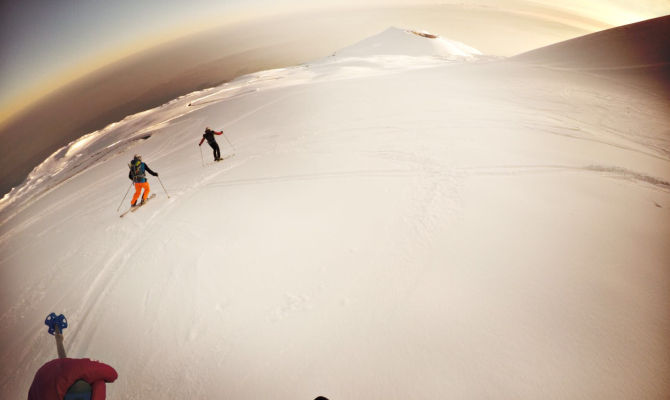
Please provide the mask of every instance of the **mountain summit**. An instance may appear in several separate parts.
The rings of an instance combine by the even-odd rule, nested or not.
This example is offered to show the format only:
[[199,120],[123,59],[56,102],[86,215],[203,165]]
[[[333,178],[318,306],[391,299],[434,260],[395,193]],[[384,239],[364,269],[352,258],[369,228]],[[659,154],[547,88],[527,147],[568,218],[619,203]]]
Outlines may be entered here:
[[362,57],[380,55],[434,56],[450,59],[471,59],[483,54],[481,52],[460,42],[443,38],[424,31],[406,30],[394,27],[390,27],[383,32],[365,39],[353,45],[336,52],[334,56],[347,57]]

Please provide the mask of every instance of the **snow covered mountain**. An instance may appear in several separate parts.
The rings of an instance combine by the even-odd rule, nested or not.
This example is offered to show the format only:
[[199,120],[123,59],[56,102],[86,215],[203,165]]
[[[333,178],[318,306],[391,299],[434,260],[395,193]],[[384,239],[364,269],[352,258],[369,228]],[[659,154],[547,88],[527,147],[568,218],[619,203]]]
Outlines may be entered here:
[[431,33],[400,29],[395,27],[391,27],[378,34],[363,40],[360,42],[336,52],[335,55],[341,57],[369,57],[375,55],[398,55],[418,57],[427,56],[440,57],[450,59],[473,59],[483,54],[478,50],[459,42],[442,38]]
[[[50,312],[64,313],[72,324],[65,333],[67,355],[101,360],[117,368],[119,380],[108,386],[108,398],[310,399],[323,394],[334,400],[365,398],[404,399],[440,398],[601,399],[666,398],[670,391],[668,238],[670,234],[670,120],[665,99],[627,82],[569,68],[546,68],[535,60],[489,60],[462,44],[392,28],[375,37],[310,64],[250,74],[218,87],[193,93],[85,136],[52,155],[0,203],[0,268],[3,286],[0,302],[0,398],[25,398],[35,371],[56,353],[41,321]],[[121,219],[118,212],[129,206],[127,163],[138,152],[161,179],[149,177],[154,201]],[[197,147],[205,126],[225,130],[218,138],[225,161],[214,163],[208,146]],[[613,43],[604,32],[602,45]]]

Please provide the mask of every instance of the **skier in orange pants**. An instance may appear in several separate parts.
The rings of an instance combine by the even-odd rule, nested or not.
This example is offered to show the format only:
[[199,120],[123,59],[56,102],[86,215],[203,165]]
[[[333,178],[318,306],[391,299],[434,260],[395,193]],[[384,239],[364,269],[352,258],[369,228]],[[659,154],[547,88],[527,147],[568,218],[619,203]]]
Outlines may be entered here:
[[[150,191],[150,186],[146,178],[146,172],[147,172],[154,176],[158,177],[158,173],[151,170],[146,163],[142,162],[141,155],[135,155],[134,158],[129,165],[130,170],[129,175],[129,179],[133,180],[135,187],[135,193],[131,201],[131,205],[132,207],[143,204],[145,202]],[[140,204],[136,204],[142,190],[144,190]]]
[[133,196],[131,201],[131,205],[136,205],[136,203],[143,189],[144,189],[144,191],[141,202],[140,204],[144,202],[148,196],[148,195],[150,191],[150,186],[147,180],[146,182],[135,182],[134,184],[135,188],[135,192]]

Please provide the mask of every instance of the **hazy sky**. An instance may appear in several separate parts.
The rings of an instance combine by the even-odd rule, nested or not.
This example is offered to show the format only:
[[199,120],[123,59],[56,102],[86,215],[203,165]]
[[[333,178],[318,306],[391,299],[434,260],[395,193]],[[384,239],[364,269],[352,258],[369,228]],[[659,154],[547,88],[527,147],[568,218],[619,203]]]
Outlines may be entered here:
[[[202,30],[228,24],[301,11],[354,6],[361,1],[345,0],[190,0],[64,0],[0,0],[0,123],[12,113],[53,89],[88,72],[127,55],[158,44]],[[502,8],[521,13],[536,13],[539,5],[546,10],[556,10],[562,23],[587,24],[590,20],[613,26],[634,22],[670,13],[670,0],[561,0],[559,6],[548,0],[460,0],[452,3],[479,7]],[[452,1],[406,0],[365,0],[365,6],[440,4],[448,4]],[[545,12],[543,18],[552,19],[551,12]]]

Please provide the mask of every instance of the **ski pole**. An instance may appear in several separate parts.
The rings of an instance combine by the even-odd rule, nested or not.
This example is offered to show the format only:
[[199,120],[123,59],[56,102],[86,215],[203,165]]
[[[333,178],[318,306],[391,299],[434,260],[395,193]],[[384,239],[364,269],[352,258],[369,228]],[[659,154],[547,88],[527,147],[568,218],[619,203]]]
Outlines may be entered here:
[[201,145],[199,145],[201,157],[202,164],[203,168],[205,165],[203,156],[202,152],[202,148]]
[[120,204],[117,209],[117,213],[118,212],[129,191],[133,184],[133,182],[131,182],[130,186],[129,186],[127,191],[124,196]]
[[45,320],[45,325],[49,326],[48,333],[49,333],[55,336],[56,343],[57,347],[57,351],[59,358],[67,358],[63,343],[64,339],[63,337],[62,330],[68,327],[67,320],[63,314],[57,315],[54,313],[50,313]]
[[232,148],[234,153],[236,152],[236,151],[233,145],[232,144],[227,138],[225,134],[225,133],[222,132],[222,136],[223,135],[225,139],[231,147]]
[[159,176],[157,176],[158,179],[166,194],[169,199],[170,197],[161,180]]
[[64,343],[64,337],[60,329],[56,327],[55,337],[57,348],[58,357],[61,358],[66,358],[67,356],[65,351],[63,341]]

